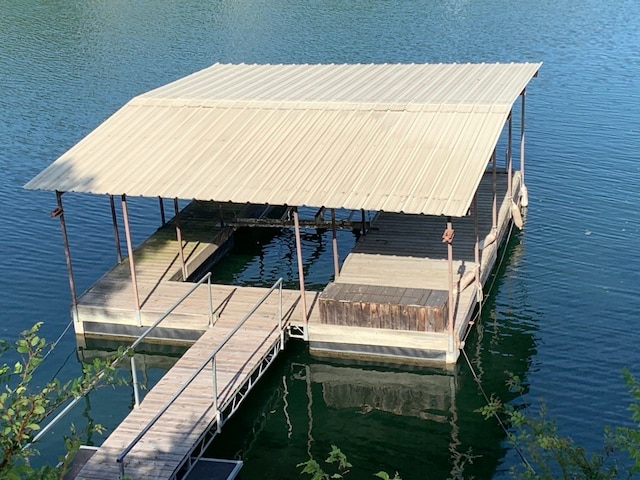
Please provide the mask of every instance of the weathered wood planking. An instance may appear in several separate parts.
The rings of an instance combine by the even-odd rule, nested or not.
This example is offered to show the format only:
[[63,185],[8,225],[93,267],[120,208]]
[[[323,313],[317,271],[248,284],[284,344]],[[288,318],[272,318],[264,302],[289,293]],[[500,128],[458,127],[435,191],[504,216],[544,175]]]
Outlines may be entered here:
[[344,283],[330,283],[319,297],[319,306],[321,323],[326,324],[398,330],[440,332],[444,330],[448,316],[448,293],[443,290],[438,290],[350,284]]
[[[212,371],[209,365],[194,381],[134,448],[125,460],[126,476],[138,480],[157,480],[170,478],[176,469],[205,431],[215,425],[216,417],[213,407]],[[76,478],[88,480],[110,480],[118,478],[119,467],[115,458],[136,436],[191,374],[201,365],[239,320],[227,315],[223,317],[197,341],[146,396],[138,409],[134,409],[108,438],[82,469]],[[258,364],[279,339],[277,318],[269,315],[257,315],[250,319],[216,356],[218,399],[220,410],[224,410]]]

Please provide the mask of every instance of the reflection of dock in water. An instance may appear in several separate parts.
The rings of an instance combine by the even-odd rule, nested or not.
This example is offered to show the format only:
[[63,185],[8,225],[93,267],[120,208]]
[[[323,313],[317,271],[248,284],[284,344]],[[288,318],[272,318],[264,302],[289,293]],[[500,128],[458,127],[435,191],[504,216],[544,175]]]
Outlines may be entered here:
[[361,409],[364,414],[374,410],[379,410],[402,416],[408,416],[440,422],[448,422],[450,409],[455,402],[456,376],[444,374],[424,375],[406,372],[388,372],[348,367],[339,367],[313,363],[309,368],[311,382],[322,384],[323,399],[327,406],[340,409],[347,408]]

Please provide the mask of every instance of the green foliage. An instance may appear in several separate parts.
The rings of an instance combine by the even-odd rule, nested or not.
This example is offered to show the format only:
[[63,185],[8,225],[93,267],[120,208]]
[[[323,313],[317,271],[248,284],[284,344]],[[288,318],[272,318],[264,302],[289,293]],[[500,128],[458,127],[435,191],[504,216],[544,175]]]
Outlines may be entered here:
[[[48,480],[61,479],[70,460],[81,444],[73,428],[70,436],[64,438],[66,453],[60,460],[62,468],[45,466],[37,470],[29,466],[29,459],[39,452],[30,445],[40,428],[40,424],[59,407],[68,400],[84,395],[96,387],[98,380],[106,380],[106,383],[113,383],[115,376],[115,362],[108,363],[99,359],[88,365],[84,365],[82,376],[64,383],[56,379],[50,381],[41,386],[33,386],[33,373],[42,362],[45,354],[51,347],[38,333],[41,323],[37,323],[31,328],[22,332],[13,346],[5,341],[0,341],[0,356],[11,351],[16,352],[21,360],[12,365],[0,364],[0,385],[4,386],[0,394],[0,478],[9,480],[20,479]],[[100,433],[103,429],[99,424],[92,427],[92,431]]]
[[616,439],[619,446],[627,452],[634,463],[633,468],[635,472],[640,472],[640,383],[631,373],[627,368],[623,372],[623,376],[633,399],[629,407],[634,425],[632,428],[626,427],[618,427],[616,430]]
[[[347,459],[346,455],[336,446],[333,444],[327,458],[325,459],[325,463],[331,465],[333,473],[327,473],[317,461],[312,458],[305,462],[298,464],[297,467],[303,467],[301,473],[311,476],[311,480],[320,480],[343,479],[350,471],[352,464]],[[392,478],[387,472],[380,471],[372,476],[387,480],[401,480],[397,472]]]
[[[634,468],[622,469],[617,462],[626,451],[635,462],[635,471],[640,471],[640,403],[640,386],[629,372],[625,370],[625,378],[635,401],[630,407],[637,428],[618,428],[614,435],[609,429],[605,431],[602,448],[595,452],[589,452],[583,447],[577,444],[569,437],[563,436],[559,433],[555,420],[549,418],[544,403],[536,415],[525,412],[523,408],[504,403],[494,396],[490,397],[488,404],[478,410],[485,418],[496,417],[498,421],[511,427],[508,434],[509,441],[515,446],[523,461],[523,467],[512,471],[513,477],[521,479],[578,479],[601,480],[619,478],[623,476],[629,477],[633,474]],[[507,384],[511,391],[523,394],[524,390],[518,377],[510,375]]]

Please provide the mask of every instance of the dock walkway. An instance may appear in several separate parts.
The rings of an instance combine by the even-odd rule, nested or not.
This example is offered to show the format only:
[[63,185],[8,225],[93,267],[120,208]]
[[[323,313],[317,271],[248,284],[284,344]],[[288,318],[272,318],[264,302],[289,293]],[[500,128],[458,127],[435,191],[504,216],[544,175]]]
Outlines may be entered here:
[[[277,290],[270,295],[274,298],[251,317],[216,355],[217,396],[218,408],[222,415],[220,422],[214,406],[211,363],[201,372],[132,449],[124,460],[126,477],[138,480],[177,479],[182,478],[188,473],[188,468],[213,438],[217,430],[235,411],[244,397],[275,357],[282,347],[277,315],[271,315],[273,301],[277,301],[278,294]],[[116,461],[117,456],[124,450],[183,384],[210,356],[241,319],[227,314],[220,318],[214,327],[205,332],[201,337],[145,397],[139,408],[133,410],[90,459],[77,475],[76,479],[93,480],[111,480],[119,478],[119,465]]]

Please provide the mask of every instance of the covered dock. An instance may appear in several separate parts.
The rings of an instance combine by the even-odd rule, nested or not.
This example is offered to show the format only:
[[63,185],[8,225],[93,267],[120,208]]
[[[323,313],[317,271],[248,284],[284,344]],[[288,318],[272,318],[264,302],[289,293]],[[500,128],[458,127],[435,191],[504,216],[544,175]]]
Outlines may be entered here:
[[[218,64],[136,97],[27,184],[25,188],[55,191],[57,204],[51,215],[61,220],[72,296],[72,314],[78,335],[133,336],[182,295],[208,264],[224,253],[238,223],[290,225],[296,230],[299,288],[288,292],[292,297],[291,333],[308,341],[317,353],[395,358],[404,361],[455,363],[475,307],[481,305],[483,285],[494,264],[498,247],[513,221],[521,222],[519,208],[528,202],[525,181],[525,89],[541,64],[230,65]],[[74,291],[72,256],[66,237],[63,192],[92,193],[109,197],[119,264],[82,295]],[[360,241],[341,266],[334,234],[334,281],[322,292],[306,292],[301,248],[299,207],[312,207],[333,219],[338,208],[362,213]],[[167,319],[163,335],[168,339],[193,341],[216,322],[203,285]],[[132,245],[127,205],[135,196],[158,197],[162,223],[157,233],[140,246]],[[173,202],[174,219],[165,220],[165,202]],[[518,139],[513,139],[514,108],[520,121]],[[178,199],[196,202],[180,211]],[[124,224],[117,225],[117,198]],[[364,211],[375,214],[370,224],[364,221]],[[250,289],[234,289],[238,298]],[[126,245],[126,254],[121,253],[120,236]],[[518,151],[518,166],[514,168],[514,150]],[[336,227],[330,219],[322,225]]]

